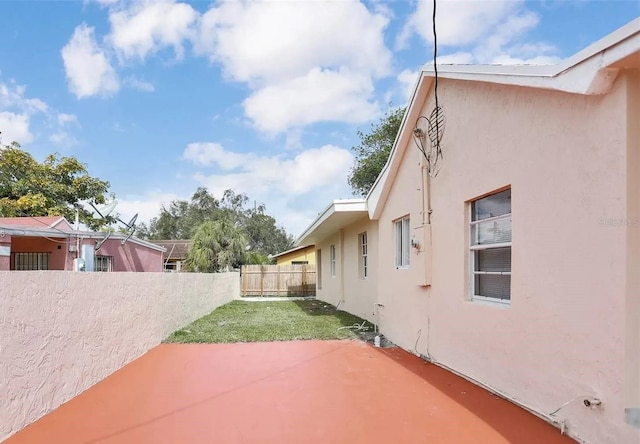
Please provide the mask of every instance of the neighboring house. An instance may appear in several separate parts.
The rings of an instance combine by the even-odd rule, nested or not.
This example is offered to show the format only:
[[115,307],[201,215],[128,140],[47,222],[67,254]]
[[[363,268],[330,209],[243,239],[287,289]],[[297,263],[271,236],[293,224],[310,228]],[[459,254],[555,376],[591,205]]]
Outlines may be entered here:
[[277,265],[285,265],[308,264],[315,264],[315,249],[314,245],[308,245],[291,249],[269,257],[275,259]]
[[438,96],[446,118],[439,175],[429,177],[424,159],[413,138],[416,121],[434,110],[434,73],[430,68],[421,72],[390,157],[366,200],[336,201],[298,238],[298,244],[316,244],[318,275],[317,297],[377,322],[383,334],[398,345],[459,374],[540,415],[580,441],[595,444],[640,442],[640,173],[640,23],[640,18],[557,66],[439,66]]
[[12,218],[0,218],[0,270],[66,270],[70,271],[81,268],[85,271],[103,271],[161,272],[163,268],[163,256],[165,248],[133,237],[127,238],[127,234],[113,233],[107,237],[107,233],[75,230],[64,217],[14,217]]
[[164,265],[164,271],[171,272],[182,272],[184,265],[184,261],[186,260],[188,251],[191,246],[192,242],[191,240],[153,240],[152,242],[157,245],[161,246],[166,249],[167,252],[165,256]]

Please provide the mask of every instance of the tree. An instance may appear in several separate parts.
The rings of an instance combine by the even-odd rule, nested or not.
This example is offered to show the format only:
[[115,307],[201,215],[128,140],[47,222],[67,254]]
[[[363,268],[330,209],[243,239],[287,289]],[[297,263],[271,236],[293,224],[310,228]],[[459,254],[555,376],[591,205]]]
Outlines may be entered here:
[[92,213],[80,205],[80,201],[90,201],[97,204],[103,204],[109,188],[109,182],[91,177],[86,170],[86,166],[73,157],[62,157],[56,153],[47,156],[42,163],[37,162],[30,154],[20,149],[20,145],[14,142],[10,146],[0,148],[0,217],[31,216],[63,216],[70,220],[75,219],[76,209],[79,213],[80,220],[90,227],[95,229],[103,225],[105,221],[93,218]]
[[227,219],[223,218],[215,221],[208,221],[199,226],[193,235],[193,242],[187,254],[185,264],[187,271],[204,272],[215,272],[227,270],[243,263],[246,245],[246,237],[241,230]]
[[247,236],[251,251],[260,253],[265,256],[272,255],[285,251],[292,248],[294,244],[294,239],[281,227],[277,227],[275,218],[266,214],[264,205],[260,205],[255,208],[246,211],[246,217],[244,221],[244,230]]
[[373,124],[369,133],[364,133],[358,130],[358,136],[360,140],[360,144],[352,148],[354,152],[356,160],[356,164],[352,169],[348,178],[348,182],[355,194],[366,196],[372,187],[387,161],[399,130],[404,114],[406,108],[399,108],[394,110],[390,110],[382,117],[378,123]]
[[219,218],[221,211],[219,207],[220,203],[215,197],[211,195],[205,187],[199,187],[192,196],[190,201],[184,200],[173,200],[167,207],[163,206],[158,217],[152,218],[148,227],[144,226],[142,232],[147,235],[149,239],[190,239],[198,227],[206,221]]
[[211,195],[205,187],[199,187],[189,201],[183,200],[174,200],[167,206],[162,208],[159,216],[152,219],[148,227],[144,223],[140,225],[137,231],[138,235],[150,239],[191,239],[196,231],[204,222],[224,219],[236,226],[242,231],[247,239],[249,250],[266,256],[279,253],[293,247],[293,238],[281,227],[277,226],[276,219],[266,213],[266,207],[262,204],[246,209],[249,199],[244,193],[237,193],[232,190],[226,190],[220,200]]

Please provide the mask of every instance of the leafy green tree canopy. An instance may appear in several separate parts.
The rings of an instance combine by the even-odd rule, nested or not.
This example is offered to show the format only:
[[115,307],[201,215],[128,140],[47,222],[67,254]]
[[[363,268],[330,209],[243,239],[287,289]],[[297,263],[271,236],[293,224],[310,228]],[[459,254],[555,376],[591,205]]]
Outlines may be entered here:
[[28,153],[20,149],[20,145],[14,142],[7,147],[0,147],[0,217],[33,216],[63,216],[70,220],[75,218],[76,209],[78,209],[81,221],[92,228],[99,228],[105,221],[94,219],[91,212],[81,206],[80,201],[89,201],[99,204],[103,204],[109,188],[109,182],[91,177],[86,170],[86,166],[73,157],[62,157],[57,154],[49,155],[41,164]]
[[373,124],[369,133],[364,133],[358,130],[358,136],[360,140],[360,144],[352,148],[355,154],[356,164],[349,174],[348,182],[354,193],[362,196],[366,196],[372,187],[387,161],[399,130],[405,110],[405,108],[399,108],[397,109],[388,111],[377,123]]
[[[196,235],[205,223],[223,221],[225,227],[232,226],[241,233],[245,241],[244,256],[238,259],[238,264],[253,263],[266,263],[270,261],[269,256],[292,248],[294,240],[282,227],[278,226],[275,218],[267,214],[264,204],[248,206],[249,198],[244,194],[226,190],[220,200],[211,195],[206,188],[200,186],[189,200],[174,200],[167,206],[162,208],[158,217],[152,219],[148,227],[143,224],[137,229],[138,236],[150,239],[193,239],[195,244]],[[192,269],[208,269],[203,262],[207,256],[201,252],[192,258],[200,260]]]

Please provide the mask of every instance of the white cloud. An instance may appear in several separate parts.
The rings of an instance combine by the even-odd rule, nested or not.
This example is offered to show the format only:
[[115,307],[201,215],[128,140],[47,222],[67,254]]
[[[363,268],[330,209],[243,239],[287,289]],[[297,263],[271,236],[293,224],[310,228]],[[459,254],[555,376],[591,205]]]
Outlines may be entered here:
[[[537,42],[518,45],[519,40],[539,23],[539,15],[527,9],[524,0],[496,0],[488,1],[442,0],[438,3],[436,21],[439,50],[438,63],[527,63],[531,64],[548,63],[557,63],[556,48],[550,45]],[[397,46],[404,47],[411,36],[416,34],[430,47],[433,43],[432,17],[433,5],[431,1],[420,1],[398,38]],[[447,55],[447,48],[458,50]]]
[[291,128],[300,127],[316,122],[339,121],[358,123],[369,121],[379,113],[379,106],[371,100],[374,92],[372,80],[369,75],[345,71],[337,72],[315,68],[304,75],[267,86],[255,92],[243,102],[245,114],[251,119],[256,127],[264,132],[273,133],[283,132]]
[[130,77],[125,80],[125,84],[130,87],[139,91],[148,92],[154,92],[155,88],[153,84],[149,82],[135,78],[136,77]]
[[121,219],[128,221],[136,214],[138,214],[137,223],[147,223],[154,217],[158,216],[163,205],[168,205],[172,200],[183,199],[175,193],[166,193],[157,191],[153,191],[142,195],[126,195],[122,198],[118,198],[118,203],[114,211],[119,214]]
[[183,42],[191,33],[190,28],[199,15],[190,5],[169,0],[146,0],[140,2],[128,3],[126,7],[112,9],[110,13],[111,33],[107,39],[120,57],[124,59],[137,59],[142,60],[149,55],[167,47],[173,48],[178,59],[183,56]]
[[396,79],[399,85],[400,90],[402,99],[404,100],[403,105],[408,103],[413,93],[417,81],[419,70],[405,69],[397,75]]
[[248,83],[254,92],[244,103],[245,113],[259,130],[271,133],[287,132],[317,122],[335,121],[364,122],[375,116],[379,108],[372,101],[374,79],[386,76],[391,72],[391,54],[384,42],[384,31],[389,22],[388,10],[379,7],[372,13],[359,0],[288,2],[269,2],[248,0],[244,2],[223,1],[213,7],[203,15],[194,45],[197,52],[208,56],[212,61],[222,63],[225,74],[231,79]]
[[460,51],[460,52],[451,53],[446,55],[438,56],[437,60],[438,64],[470,64],[474,63],[475,58],[473,54],[469,52]]
[[73,114],[62,113],[58,113],[57,117],[58,123],[60,126],[64,126],[71,123],[76,124],[78,123],[77,116]]
[[207,166],[216,165],[225,170],[233,170],[242,167],[249,160],[254,161],[257,157],[250,153],[238,153],[227,151],[219,143],[192,143],[188,145],[183,154],[183,159],[188,160],[199,166]]
[[200,31],[196,43],[197,50],[210,56],[212,60],[222,62],[227,72],[234,80],[263,83],[301,76],[313,68],[346,66],[379,76],[389,74],[391,55],[383,40],[383,32],[389,21],[388,17],[380,13],[372,13],[358,0],[339,1],[271,2],[249,0],[242,2],[226,1],[211,9],[202,17]]
[[21,144],[27,144],[31,142],[35,139],[35,135],[31,132],[32,120],[35,117],[48,117],[55,112],[41,99],[26,96],[26,86],[17,84],[13,81],[6,82],[0,82],[0,128],[3,144],[7,144],[15,141]]
[[15,113],[4,111],[0,111],[0,129],[1,133],[0,137],[3,145],[8,144],[15,141],[21,144],[26,144],[32,141],[34,138],[30,131],[30,120],[28,115],[24,113]]
[[355,160],[349,151],[332,145],[326,145],[320,148],[306,150],[294,156],[259,156],[253,153],[240,153],[225,150],[221,145],[214,143],[194,143],[186,147],[183,157],[199,165],[215,166],[223,170],[224,174],[207,175],[200,173],[195,178],[207,185],[211,191],[220,194],[225,190],[231,188],[238,192],[245,192],[251,195],[277,192],[289,196],[304,194],[313,189],[331,184],[337,181],[344,181]]
[[69,42],[63,48],[61,52],[70,89],[78,98],[82,98],[97,95],[108,95],[115,92],[120,88],[116,73],[110,64],[104,51],[97,45],[94,35],[94,28],[90,27],[83,23],[76,28]]
[[[517,11],[522,4],[523,0],[503,0],[481,1],[457,0],[440,0],[437,5],[437,16],[436,20],[438,44],[444,46],[458,46],[471,44],[486,36],[507,17]],[[401,43],[403,39],[407,39],[411,34],[416,33],[426,42],[433,42],[432,18],[433,12],[433,3],[429,1],[419,1],[415,10],[408,22],[400,37]]]
[[67,132],[62,130],[58,130],[60,131],[55,132],[49,136],[49,140],[56,145],[66,148],[69,148],[78,144],[78,140]]

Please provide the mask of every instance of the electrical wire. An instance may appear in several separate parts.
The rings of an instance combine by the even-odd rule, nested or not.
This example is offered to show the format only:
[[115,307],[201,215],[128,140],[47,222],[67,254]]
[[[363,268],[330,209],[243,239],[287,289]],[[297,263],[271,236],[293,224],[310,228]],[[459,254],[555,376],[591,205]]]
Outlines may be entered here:
[[[436,18],[436,7],[437,0],[433,0],[433,8],[432,25],[434,40],[433,58],[434,70],[434,91],[435,105],[437,110],[439,108],[438,93],[438,70],[436,61],[437,57],[437,41]],[[438,124],[436,120],[436,127]]]

